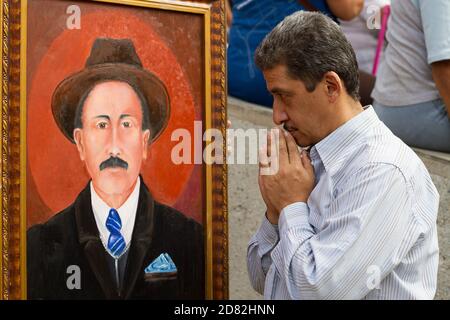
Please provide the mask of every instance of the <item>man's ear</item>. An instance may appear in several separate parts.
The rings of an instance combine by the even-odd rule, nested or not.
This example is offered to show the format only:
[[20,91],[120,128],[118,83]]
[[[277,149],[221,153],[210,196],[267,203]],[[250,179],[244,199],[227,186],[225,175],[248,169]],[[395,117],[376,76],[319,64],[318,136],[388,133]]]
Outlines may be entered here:
[[77,128],[75,129],[74,130],[73,135],[81,160],[84,161],[85,159],[85,150],[83,141],[82,136],[82,129],[78,128]]
[[145,130],[144,130],[142,134],[143,134],[143,158],[144,160],[147,159],[148,146],[150,138],[150,131],[151,130],[147,129]]
[[325,87],[325,92],[328,97],[330,103],[334,103],[338,98],[341,94],[343,89],[343,85],[341,80],[339,76],[335,72],[331,71],[325,73],[324,78]]

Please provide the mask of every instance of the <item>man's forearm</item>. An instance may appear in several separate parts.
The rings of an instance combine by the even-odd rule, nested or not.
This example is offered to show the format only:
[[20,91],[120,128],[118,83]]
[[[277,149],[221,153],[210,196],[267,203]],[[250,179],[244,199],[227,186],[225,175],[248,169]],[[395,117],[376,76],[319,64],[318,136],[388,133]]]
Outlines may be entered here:
[[434,80],[437,88],[445,104],[447,112],[447,116],[448,116],[450,120],[450,60],[446,60],[437,62],[431,64],[433,80]]
[[277,225],[278,223],[279,215],[280,214],[273,209],[269,209],[269,207],[266,212],[266,217],[269,222],[273,225]]

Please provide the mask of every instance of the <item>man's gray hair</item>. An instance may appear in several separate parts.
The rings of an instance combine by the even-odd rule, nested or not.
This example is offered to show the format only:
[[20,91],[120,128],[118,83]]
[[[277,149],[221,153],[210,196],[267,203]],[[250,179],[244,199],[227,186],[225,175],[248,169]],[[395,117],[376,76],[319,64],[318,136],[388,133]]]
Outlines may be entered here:
[[278,65],[286,65],[290,77],[304,82],[308,91],[312,92],[323,77],[326,72],[333,71],[341,78],[349,95],[356,100],[360,100],[359,91],[359,72],[355,54],[353,49],[338,25],[330,18],[320,13],[300,11],[287,17],[281,22],[269,33],[258,47],[255,53],[255,63],[262,70],[272,69]]

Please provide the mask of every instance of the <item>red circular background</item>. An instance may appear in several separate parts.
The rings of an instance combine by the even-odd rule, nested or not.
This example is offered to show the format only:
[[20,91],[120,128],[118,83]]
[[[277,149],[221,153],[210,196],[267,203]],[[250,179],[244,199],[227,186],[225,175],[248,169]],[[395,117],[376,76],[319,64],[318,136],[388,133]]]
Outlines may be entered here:
[[171,113],[167,127],[161,135],[150,147],[148,158],[142,169],[142,175],[156,200],[170,205],[174,204],[184,188],[193,170],[193,165],[175,165],[171,160],[171,149],[177,142],[171,142],[171,133],[178,128],[186,128],[192,135],[195,116],[194,102],[187,79],[174,54],[157,35],[150,26],[132,14],[124,12],[101,10],[103,11],[83,15],[81,30],[65,30],[54,40],[37,68],[32,80],[28,95],[27,152],[29,169],[40,197],[46,206],[54,213],[63,209],[73,202],[76,197],[90,179],[74,145],[67,140],[59,130],[51,113],[51,97],[56,86],[65,78],[83,68],[94,40],[99,37],[120,38],[127,38],[132,40],[144,67],[158,76],[167,87],[171,103]]

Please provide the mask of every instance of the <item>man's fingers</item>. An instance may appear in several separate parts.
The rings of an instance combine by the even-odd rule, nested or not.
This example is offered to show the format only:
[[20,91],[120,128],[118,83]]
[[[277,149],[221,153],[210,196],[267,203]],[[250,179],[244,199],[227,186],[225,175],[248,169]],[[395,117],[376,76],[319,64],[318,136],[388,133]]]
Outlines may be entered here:
[[267,156],[270,157],[271,157],[272,151],[272,144],[274,141],[272,138],[272,132],[270,132],[272,131],[268,132],[267,137]]
[[276,149],[278,152],[278,159],[280,167],[284,166],[289,164],[289,157],[286,142],[286,140],[283,133],[280,129],[277,128],[272,130],[273,133],[272,140],[273,138],[276,142],[277,140]]
[[259,150],[259,164],[260,168],[268,167],[270,163],[269,164],[268,150],[267,152],[268,147],[265,145],[263,145]]
[[265,191],[263,179],[263,175],[261,173],[261,168],[259,169],[258,180],[258,184],[260,192],[261,195],[264,200],[265,197]]
[[301,159],[299,150],[296,142],[292,135],[288,132],[284,131],[285,138],[288,151],[289,155],[289,160],[291,164],[301,164]]
[[303,150],[301,154],[301,160],[304,168],[309,172],[314,173],[314,168],[313,168],[309,154],[307,151]]

